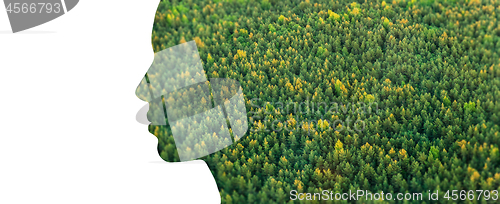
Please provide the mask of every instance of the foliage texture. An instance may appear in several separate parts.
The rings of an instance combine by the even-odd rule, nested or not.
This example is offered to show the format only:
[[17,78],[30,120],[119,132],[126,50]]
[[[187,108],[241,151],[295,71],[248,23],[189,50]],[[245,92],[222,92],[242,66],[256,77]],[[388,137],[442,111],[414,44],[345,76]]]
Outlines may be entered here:
[[[500,190],[500,127],[500,63],[499,59],[500,41],[500,2],[492,0],[403,0],[386,1],[286,0],[217,0],[205,1],[197,0],[177,1],[160,1],[155,17],[152,35],[153,50],[157,52],[187,41],[195,40],[208,78],[224,77],[238,80],[242,85],[248,113],[250,129],[238,142],[225,149],[202,158],[210,168],[220,191],[222,203],[279,203],[290,202],[290,190],[313,193],[326,189],[337,192],[361,189],[376,192],[423,192],[439,190]],[[376,102],[379,109],[368,107],[370,111],[327,113],[321,108],[299,113],[287,111],[275,104],[305,101],[342,103],[340,110],[349,104]],[[159,138],[158,151],[164,160],[172,162],[179,161],[169,126],[150,126],[150,132]],[[345,121],[349,117],[351,121],[362,120],[367,124],[364,131],[321,129],[325,124],[324,120],[333,121],[337,119]],[[289,127],[292,131],[265,131],[274,125]],[[300,121],[314,121],[302,125]]]

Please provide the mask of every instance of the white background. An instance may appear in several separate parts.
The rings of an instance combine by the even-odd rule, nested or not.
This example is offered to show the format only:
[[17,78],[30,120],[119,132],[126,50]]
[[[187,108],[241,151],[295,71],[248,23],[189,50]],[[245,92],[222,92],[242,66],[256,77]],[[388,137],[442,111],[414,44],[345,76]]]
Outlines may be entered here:
[[83,0],[70,12],[50,22],[23,32],[13,34],[2,1],[0,11],[0,197],[0,203],[146,203],[220,203],[220,197],[214,179],[204,161],[195,161],[184,163],[165,163],[159,156],[156,149],[157,139],[147,131],[147,126],[135,122],[135,113],[146,103],[135,97],[135,89],[154,58],[151,43],[151,34],[154,16],[159,0],[134,1],[116,0]]

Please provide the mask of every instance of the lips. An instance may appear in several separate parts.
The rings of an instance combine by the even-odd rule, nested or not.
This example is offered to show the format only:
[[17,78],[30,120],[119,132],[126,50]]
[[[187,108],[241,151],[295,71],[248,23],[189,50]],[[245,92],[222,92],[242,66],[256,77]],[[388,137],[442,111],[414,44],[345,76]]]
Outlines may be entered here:
[[78,4],[79,0],[63,0],[65,1],[57,0],[4,0],[6,10],[8,15],[12,30],[14,33],[28,29],[32,28],[45,23],[57,18],[65,14],[72,9]]

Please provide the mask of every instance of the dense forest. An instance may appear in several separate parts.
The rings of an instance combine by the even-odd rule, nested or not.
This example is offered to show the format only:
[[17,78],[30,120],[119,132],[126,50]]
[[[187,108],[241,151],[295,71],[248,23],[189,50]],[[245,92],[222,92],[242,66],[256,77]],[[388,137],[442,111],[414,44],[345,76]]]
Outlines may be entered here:
[[[222,203],[272,203],[299,202],[290,200],[290,190],[306,193],[320,192],[324,189],[339,192],[362,190],[397,193],[440,191],[439,203],[455,203],[460,201],[442,199],[447,190],[500,190],[500,36],[500,1],[490,0],[396,0],[390,1],[286,0],[189,0],[185,1],[163,0],[159,4],[155,17],[152,34],[153,51],[157,52],[188,41],[195,40],[207,78],[228,78],[240,81],[247,108],[249,129],[245,136],[227,148],[202,158],[209,166],[219,189]],[[158,150],[161,157],[168,162],[179,161],[174,140],[169,126],[150,126],[148,130],[159,139]],[[293,111],[291,107],[304,102],[316,104],[301,111]],[[467,201],[471,203],[500,202],[481,198]],[[405,203],[430,203],[425,195],[423,200],[410,200]],[[338,111],[330,112],[332,101],[338,106]],[[321,199],[310,203],[328,203]],[[386,203],[404,203],[392,199]],[[343,121],[344,126],[339,123],[332,125],[333,121]]]

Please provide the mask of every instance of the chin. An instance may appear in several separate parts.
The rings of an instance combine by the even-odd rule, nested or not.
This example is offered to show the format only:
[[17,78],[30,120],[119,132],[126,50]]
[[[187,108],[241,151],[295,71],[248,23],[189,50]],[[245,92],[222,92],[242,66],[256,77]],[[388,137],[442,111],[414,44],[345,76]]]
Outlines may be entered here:
[[173,135],[171,134],[170,127],[167,125],[153,125],[149,124],[148,127],[150,133],[155,136],[158,140],[157,150],[159,155],[164,161],[169,162],[180,162],[180,159],[178,155]]

